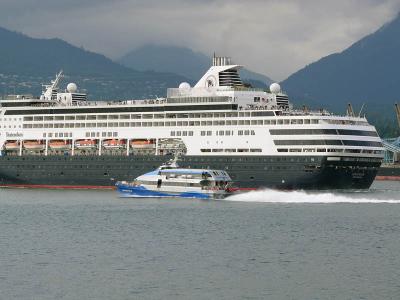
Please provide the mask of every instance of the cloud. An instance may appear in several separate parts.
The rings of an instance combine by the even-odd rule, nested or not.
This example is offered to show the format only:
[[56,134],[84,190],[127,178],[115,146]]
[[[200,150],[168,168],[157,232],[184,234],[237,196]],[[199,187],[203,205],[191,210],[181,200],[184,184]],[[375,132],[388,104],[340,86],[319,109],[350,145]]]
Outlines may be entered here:
[[237,0],[149,0],[145,1],[133,0],[73,0],[65,1],[43,0],[1,0],[0,5],[0,25],[12,29],[37,37],[59,37],[79,46],[116,58],[132,49],[147,43],[184,46],[210,54],[215,51],[219,54],[232,56],[235,61],[278,80],[283,79],[305,65],[333,52],[341,51],[363,36],[374,31],[397,14],[400,9],[400,0],[249,0],[245,1]]

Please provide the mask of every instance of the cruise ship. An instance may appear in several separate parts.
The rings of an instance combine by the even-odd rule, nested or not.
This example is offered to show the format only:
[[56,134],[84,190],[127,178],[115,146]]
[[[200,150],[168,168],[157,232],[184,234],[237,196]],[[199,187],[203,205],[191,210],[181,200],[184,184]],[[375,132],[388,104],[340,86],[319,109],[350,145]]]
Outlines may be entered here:
[[225,170],[240,188],[248,189],[265,187],[283,189],[365,189],[370,187],[382,162],[384,149],[374,126],[370,124],[364,116],[346,115],[335,115],[323,110],[294,109],[279,84],[275,83],[267,89],[256,89],[241,81],[239,71],[241,66],[233,63],[230,58],[213,56],[211,67],[193,87],[186,83],[181,83],[178,88],[167,89],[167,97],[153,99],[110,101],[88,101],[85,93],[79,91],[76,84],[70,82],[65,89],[61,89],[62,71],[51,84],[44,85],[41,97],[26,95],[9,95],[0,100],[0,186],[9,187],[91,188],[112,188],[117,181],[128,181],[164,163],[174,157],[178,157],[179,165],[184,168]]

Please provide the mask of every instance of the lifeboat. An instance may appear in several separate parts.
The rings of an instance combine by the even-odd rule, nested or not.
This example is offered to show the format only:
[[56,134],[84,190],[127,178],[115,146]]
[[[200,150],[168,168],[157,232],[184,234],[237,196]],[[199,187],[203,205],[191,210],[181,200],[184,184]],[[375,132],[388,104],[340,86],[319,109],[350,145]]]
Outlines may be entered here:
[[62,140],[52,140],[49,142],[49,146],[51,149],[58,150],[62,150],[69,149],[71,148],[71,144],[66,141]]
[[116,149],[123,148],[125,145],[126,144],[124,140],[112,139],[108,140],[104,140],[102,144],[104,148],[109,149]]
[[6,141],[4,145],[5,150],[11,150],[9,151],[15,150],[19,150],[20,146],[20,145],[18,141]]
[[77,140],[75,143],[75,147],[81,149],[87,149],[96,148],[96,141],[94,140]]
[[23,142],[23,147],[28,150],[42,150],[46,147],[45,146],[41,141],[33,141],[35,140],[30,141],[28,140]]
[[150,140],[142,139],[140,140],[132,140],[131,143],[132,148],[139,149],[151,149],[155,147],[155,140]]

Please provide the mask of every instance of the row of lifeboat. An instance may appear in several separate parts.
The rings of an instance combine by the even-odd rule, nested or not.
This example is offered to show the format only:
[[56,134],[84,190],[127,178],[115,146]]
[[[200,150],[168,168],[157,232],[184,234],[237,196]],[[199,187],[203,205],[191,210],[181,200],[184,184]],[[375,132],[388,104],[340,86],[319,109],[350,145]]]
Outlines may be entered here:
[[[153,139],[149,140],[145,139],[138,139],[130,141],[130,146],[135,149],[151,149],[155,148],[155,140]],[[68,150],[72,148],[72,144],[70,140],[50,140],[48,144],[49,148],[55,150]],[[102,146],[106,149],[117,149],[126,148],[126,140],[113,139],[110,139],[102,141]],[[27,140],[22,142],[22,147],[27,150],[45,150],[45,142],[38,140]],[[92,149],[97,148],[98,144],[98,140],[86,139],[78,140],[74,144],[76,149]],[[5,144],[5,150],[14,151],[20,149],[20,141],[7,141]]]

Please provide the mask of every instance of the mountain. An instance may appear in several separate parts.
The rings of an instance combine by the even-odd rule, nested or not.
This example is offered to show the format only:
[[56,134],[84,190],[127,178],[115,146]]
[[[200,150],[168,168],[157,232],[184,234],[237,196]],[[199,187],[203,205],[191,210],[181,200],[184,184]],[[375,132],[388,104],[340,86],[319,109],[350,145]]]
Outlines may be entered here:
[[68,80],[74,80],[82,89],[88,89],[89,95],[95,98],[128,98],[162,96],[166,93],[166,88],[176,86],[187,79],[180,75],[148,71],[144,72],[131,69],[114,62],[106,57],[74,46],[60,39],[42,39],[32,38],[20,33],[13,32],[0,27],[0,39],[2,43],[0,49],[0,95],[14,90],[18,93],[40,93],[41,83],[48,82],[60,69],[64,70]]
[[[193,83],[197,82],[205,72],[209,69],[211,62],[211,58],[199,52],[195,52],[189,48],[172,46],[145,45],[130,52],[117,60],[121,64],[135,69],[144,71],[151,70],[162,72],[170,72],[181,75],[185,77],[190,78]],[[250,71],[246,69],[242,69],[240,73],[242,78],[245,82],[249,81],[254,84],[265,86],[273,82],[273,80],[264,75]]]
[[400,13],[394,20],[381,27],[378,31],[363,38],[342,52],[330,55],[319,60],[298,71],[282,82],[282,86],[296,104],[313,104],[313,106],[327,107],[334,111],[344,112],[349,101],[359,110],[364,102],[368,118],[378,123],[387,124],[387,117],[391,118],[390,123],[394,117],[393,104],[400,99],[398,90],[400,83]]

